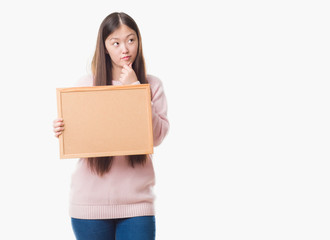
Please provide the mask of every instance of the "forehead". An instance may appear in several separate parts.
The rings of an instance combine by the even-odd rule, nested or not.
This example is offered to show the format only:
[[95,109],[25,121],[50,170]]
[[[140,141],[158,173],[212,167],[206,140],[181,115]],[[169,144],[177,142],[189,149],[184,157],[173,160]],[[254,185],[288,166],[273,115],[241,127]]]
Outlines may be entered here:
[[108,36],[108,39],[121,39],[126,38],[132,35],[136,36],[136,32],[134,30],[123,24],[122,23],[118,29],[117,29],[112,33]]

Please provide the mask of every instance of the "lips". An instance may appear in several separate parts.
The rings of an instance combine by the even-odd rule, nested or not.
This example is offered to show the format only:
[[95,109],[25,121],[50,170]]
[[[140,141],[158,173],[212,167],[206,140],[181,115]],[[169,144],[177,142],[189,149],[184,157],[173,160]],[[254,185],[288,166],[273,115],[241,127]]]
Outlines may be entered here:
[[130,58],[130,56],[126,56],[124,57],[120,58],[123,60],[129,60]]

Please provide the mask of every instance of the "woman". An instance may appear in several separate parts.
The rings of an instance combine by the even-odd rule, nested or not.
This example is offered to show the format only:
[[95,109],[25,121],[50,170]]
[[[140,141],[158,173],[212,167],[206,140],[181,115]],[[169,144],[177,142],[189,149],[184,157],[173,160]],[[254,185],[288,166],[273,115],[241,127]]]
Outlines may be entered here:
[[[70,204],[70,213],[74,233],[78,240],[125,239],[144,240],[155,239],[155,220],[153,187],[155,182],[154,171],[150,155],[134,155],[132,156],[121,156],[80,159],[75,172],[72,176]],[[153,126],[154,146],[159,145],[167,134],[169,127],[167,116],[167,104],[161,81],[157,78],[146,74],[140,32],[134,20],[125,13],[112,13],[103,20],[99,29],[96,48],[92,63],[92,74],[80,79],[78,86],[120,85],[124,85],[149,83],[151,88],[152,118]],[[64,119],[55,119],[53,125],[56,138],[64,131]]]

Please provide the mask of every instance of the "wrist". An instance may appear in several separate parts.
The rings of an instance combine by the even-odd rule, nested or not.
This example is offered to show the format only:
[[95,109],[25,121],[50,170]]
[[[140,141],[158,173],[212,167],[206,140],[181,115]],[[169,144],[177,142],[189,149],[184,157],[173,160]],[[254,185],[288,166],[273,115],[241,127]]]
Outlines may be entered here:
[[138,81],[136,81],[130,84],[131,85],[139,85],[141,83]]

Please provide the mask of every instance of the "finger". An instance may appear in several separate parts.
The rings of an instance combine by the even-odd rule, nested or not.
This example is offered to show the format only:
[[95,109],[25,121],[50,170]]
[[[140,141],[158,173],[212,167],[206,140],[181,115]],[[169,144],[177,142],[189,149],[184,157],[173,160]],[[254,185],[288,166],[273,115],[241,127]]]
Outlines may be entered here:
[[53,131],[56,133],[61,132],[64,130],[64,127],[57,127],[56,129],[55,127]]
[[132,70],[132,69],[129,64],[125,64],[122,69],[123,70],[127,71],[128,72]]
[[55,121],[54,126],[56,125],[57,126],[64,126],[64,122],[56,122]]
[[62,122],[56,122],[56,124],[55,122],[53,126],[54,128],[59,127],[63,127],[64,125],[64,123]]
[[127,74],[129,69],[127,69],[126,65],[124,65],[121,71],[123,75],[124,74]]
[[56,127],[60,126],[64,126],[64,122],[62,121],[54,121],[53,126]]
[[55,137],[57,137],[57,138],[63,133],[61,132],[57,132],[59,133],[55,133]]
[[53,123],[58,122],[63,122],[63,119],[62,118],[58,118],[54,120]]

